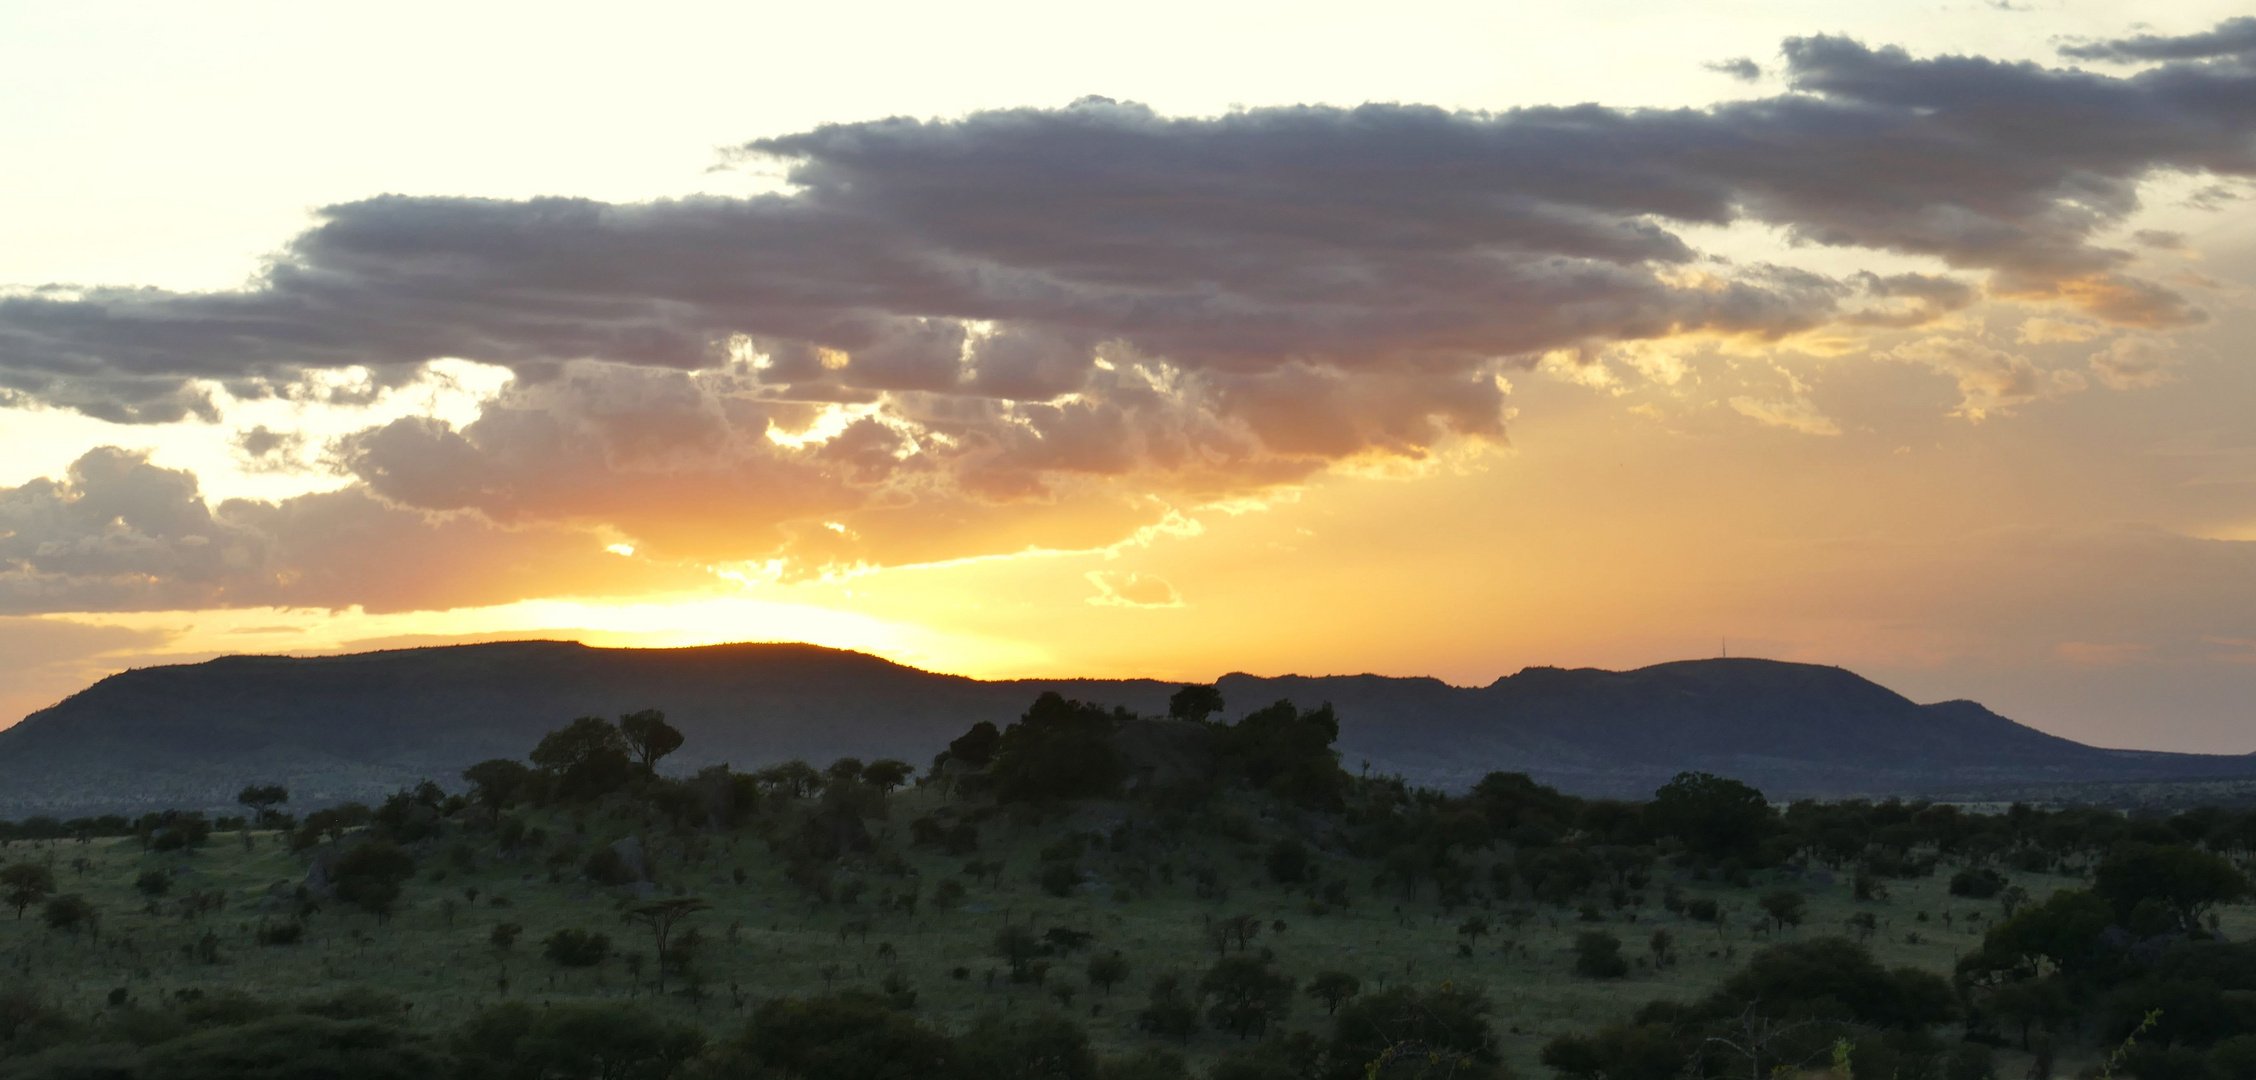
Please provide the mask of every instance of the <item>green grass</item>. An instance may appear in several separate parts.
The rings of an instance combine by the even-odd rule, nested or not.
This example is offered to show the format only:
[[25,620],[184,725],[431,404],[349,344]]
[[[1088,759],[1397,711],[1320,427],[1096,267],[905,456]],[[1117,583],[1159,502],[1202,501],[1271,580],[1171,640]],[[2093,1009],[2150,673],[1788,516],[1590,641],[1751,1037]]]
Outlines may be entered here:
[[[617,908],[630,891],[550,879],[543,862],[497,860],[488,839],[473,835],[474,869],[449,867],[450,839],[433,842],[389,921],[330,902],[295,946],[258,946],[256,927],[289,918],[306,863],[276,834],[218,834],[196,853],[148,854],[133,839],[8,844],[5,861],[52,860],[60,892],[84,894],[104,912],[99,942],[46,930],[35,906],[19,921],[0,908],[0,959],[14,984],[84,1017],[102,1012],[114,987],[147,1006],[188,988],[298,999],[366,986],[409,999],[417,1026],[443,1027],[504,998],[542,1002],[633,999],[725,1033],[742,1020],[730,987],[746,1002],[855,986],[874,989],[896,970],[917,992],[916,1015],[958,1029],[983,1010],[1024,1011],[1058,1008],[1049,990],[1062,982],[1080,988],[1070,1009],[1102,1050],[1115,1054],[1150,1044],[1132,1025],[1152,976],[1173,968],[1194,977],[1215,959],[1201,917],[1255,914],[1265,925],[1255,942],[1304,983],[1320,969],[1347,970],[1373,989],[1399,982],[1475,981],[1488,987],[1505,1056],[1524,1077],[1545,1076],[1535,1056],[1550,1036],[1598,1026],[1653,998],[1702,995],[1758,949],[1774,941],[1842,932],[1859,909],[1880,917],[1870,945],[1881,961],[1947,972],[1999,915],[1997,904],[1947,896],[1948,867],[1927,879],[1888,882],[1889,899],[1857,904],[1844,872],[1829,884],[1758,874],[1753,889],[1680,881],[1685,896],[1715,898],[1730,915],[1722,931],[1663,912],[1660,879],[1645,888],[1642,908],[1607,912],[1604,924],[1638,961],[1625,979],[1596,981],[1573,975],[1572,939],[1589,928],[1572,910],[1508,901],[1485,904],[1496,929],[1465,957],[1456,926],[1483,903],[1444,915],[1428,887],[1415,901],[1373,884],[1375,865],[1320,856],[1321,875],[1348,882],[1352,905],[1317,916],[1303,892],[1268,883],[1259,842],[1232,842],[1211,828],[1152,860],[1173,863],[1176,880],[1124,901],[1091,889],[1068,899],[1045,895],[1035,882],[1038,849],[1068,829],[1096,830],[1136,810],[1108,803],[1029,826],[999,814],[985,825],[979,858],[1007,864],[1000,885],[970,884],[963,909],[933,908],[933,886],[959,873],[965,860],[907,847],[908,820],[942,805],[937,793],[915,788],[892,796],[890,819],[871,826],[914,870],[926,900],[914,916],[873,910],[879,891],[908,883],[863,866],[869,899],[853,907],[818,905],[785,880],[781,863],[752,832],[711,838],[708,860],[684,866],[677,841],[652,836],[665,895],[680,890],[714,905],[688,922],[704,934],[705,1001],[654,997],[651,967],[635,980],[618,957],[596,969],[563,969],[541,960],[539,941],[558,928],[579,927],[610,933],[619,952],[655,953],[646,933],[621,921]],[[1085,984],[1086,952],[1054,960],[1047,987],[1011,984],[989,945],[1005,922],[1093,931],[1092,949],[1121,950],[1132,968],[1111,996]],[[1756,930],[1757,896],[1782,879],[1810,896],[1805,924],[1775,937]],[[159,915],[148,913],[132,881],[155,867],[180,874]],[[222,892],[225,908],[192,920],[173,913],[189,889]],[[1195,899],[1188,866],[1213,865],[1229,894],[1218,900]],[[1659,928],[1677,938],[1677,964],[1654,969],[1645,942]],[[2080,883],[2071,877],[2010,873],[2035,898]],[[1210,1059],[1237,1041],[1209,1030],[1186,1048],[1194,1063]],[[1082,863],[1108,882],[1125,880],[1122,858],[1094,851]],[[1289,1026],[1323,1027],[1322,1005],[1298,996]],[[2236,939],[2256,928],[2256,915],[2245,907],[2225,911],[2224,931]],[[505,920],[525,927],[512,951],[489,946],[490,928]],[[588,824],[596,843],[624,834],[627,822],[597,817]],[[1512,907],[1536,908],[1537,917],[1515,934],[1501,916]],[[193,946],[208,931],[218,938],[219,963],[200,961]],[[537,822],[558,838],[571,832],[571,819],[549,814]],[[1254,819],[1250,804],[1239,811],[1263,835],[1280,827]],[[840,930],[867,921],[867,934]]]

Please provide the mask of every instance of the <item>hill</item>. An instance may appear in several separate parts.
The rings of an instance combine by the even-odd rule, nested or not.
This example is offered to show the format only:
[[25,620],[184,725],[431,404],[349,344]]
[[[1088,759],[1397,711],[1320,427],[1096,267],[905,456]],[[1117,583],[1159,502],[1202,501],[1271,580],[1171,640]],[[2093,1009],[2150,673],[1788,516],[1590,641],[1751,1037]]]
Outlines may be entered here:
[[[570,642],[527,641],[306,658],[247,656],[119,673],[0,733],[0,816],[85,813],[225,805],[244,782],[284,782],[302,805],[373,797],[428,776],[451,784],[462,766],[489,757],[518,755],[543,733],[577,716],[658,707],[690,738],[680,768],[728,761],[741,768],[795,758],[894,757],[921,762],[979,719],[1006,723],[1045,689],[1149,714],[1162,712],[1174,685],[1150,680],[977,680],[922,671],[863,654],[794,644],[741,644],[679,649],[601,649]],[[1675,772],[1692,768],[1741,777],[1776,795],[1965,790],[1995,785],[2256,775],[2251,758],[2099,749],[2041,733],[1967,701],[1922,705],[1839,668],[1746,659],[1675,662],[1626,672],[1532,668],[1482,687],[1459,688],[1429,678],[1225,676],[1218,684],[1234,716],[1281,698],[1337,706],[1345,766],[1460,789],[1491,770],[1524,771],[1571,792],[1643,796]]]

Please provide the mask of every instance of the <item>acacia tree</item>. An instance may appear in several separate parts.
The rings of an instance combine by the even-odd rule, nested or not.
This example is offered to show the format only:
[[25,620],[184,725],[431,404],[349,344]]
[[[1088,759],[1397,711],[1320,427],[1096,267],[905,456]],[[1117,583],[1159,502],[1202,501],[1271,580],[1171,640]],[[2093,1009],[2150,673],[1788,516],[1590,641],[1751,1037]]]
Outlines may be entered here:
[[1309,995],[1326,1005],[1327,1015],[1334,1015],[1341,1005],[1357,995],[1361,990],[1360,980],[1351,974],[1335,970],[1325,970],[1313,977],[1307,991]]
[[1198,985],[1200,992],[1213,998],[1207,1017],[1219,1028],[1230,1031],[1242,1038],[1265,1033],[1271,1023],[1282,1021],[1289,1012],[1294,979],[1274,970],[1269,961],[1261,957],[1240,955],[1223,958],[1203,976]]
[[279,785],[248,785],[238,793],[237,802],[253,810],[256,823],[261,827],[267,827],[273,819],[274,807],[288,802],[290,797],[286,787]]
[[497,824],[502,810],[516,798],[533,776],[532,770],[520,762],[497,758],[480,762],[465,769],[461,774],[462,778],[471,785],[471,797],[474,802],[487,808]]
[[677,897],[650,902],[628,908],[623,914],[624,921],[641,924],[653,933],[658,957],[657,976],[657,992],[663,997],[668,954],[675,928],[685,919],[692,915],[710,908],[710,904],[697,897]]
[[619,728],[643,773],[652,774],[657,761],[680,748],[686,740],[681,732],[666,723],[663,712],[656,709],[647,709],[621,716]]
[[43,900],[54,892],[56,885],[52,871],[43,864],[26,862],[12,865],[0,872],[0,898],[16,908],[17,919],[21,919],[26,908]]
[[915,772],[914,765],[895,759],[879,759],[864,767],[861,774],[862,780],[888,793],[904,784]]
[[1204,721],[1206,717],[1224,709],[1224,700],[1217,687],[1210,685],[1187,685],[1182,687],[1169,698],[1169,714],[1170,718]]

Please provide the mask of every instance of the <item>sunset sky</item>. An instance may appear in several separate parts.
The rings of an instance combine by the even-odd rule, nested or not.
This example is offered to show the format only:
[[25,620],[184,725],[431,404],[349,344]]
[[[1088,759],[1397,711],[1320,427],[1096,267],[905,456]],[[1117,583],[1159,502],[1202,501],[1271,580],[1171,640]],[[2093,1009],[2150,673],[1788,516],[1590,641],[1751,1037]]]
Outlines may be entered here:
[[2044,730],[2111,746],[2256,752],[2256,22],[2235,2],[1577,4],[697,5],[0,5],[0,591],[0,726],[118,669],[243,652],[307,653],[530,636],[636,646],[803,639],[971,676],[1385,673],[1482,684],[1528,665],[1625,667],[1729,652],[1846,666],[1923,701],[1970,697]]

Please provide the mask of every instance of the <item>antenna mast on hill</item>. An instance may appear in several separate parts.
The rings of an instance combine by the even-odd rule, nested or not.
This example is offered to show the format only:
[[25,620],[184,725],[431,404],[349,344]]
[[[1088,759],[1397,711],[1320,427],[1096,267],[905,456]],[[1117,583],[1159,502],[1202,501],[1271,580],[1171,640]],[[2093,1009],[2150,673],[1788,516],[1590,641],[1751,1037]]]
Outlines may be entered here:
[[1719,644],[1721,648],[1721,654],[1722,658],[1728,658],[1728,649],[1727,638],[1723,637],[1719,637]]

